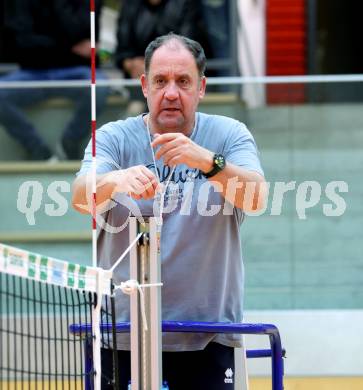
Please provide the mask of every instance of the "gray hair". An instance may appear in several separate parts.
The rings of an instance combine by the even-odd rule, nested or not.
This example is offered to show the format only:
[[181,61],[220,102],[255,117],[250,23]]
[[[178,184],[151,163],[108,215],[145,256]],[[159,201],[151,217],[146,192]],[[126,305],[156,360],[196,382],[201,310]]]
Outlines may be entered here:
[[168,34],[160,36],[151,42],[150,42],[145,51],[145,73],[148,74],[150,67],[151,60],[154,53],[157,49],[165,45],[169,42],[174,40],[178,42],[190,52],[194,57],[199,74],[200,77],[203,77],[206,67],[206,59],[204,51],[202,46],[198,42],[184,36],[175,34],[172,32],[168,33]]

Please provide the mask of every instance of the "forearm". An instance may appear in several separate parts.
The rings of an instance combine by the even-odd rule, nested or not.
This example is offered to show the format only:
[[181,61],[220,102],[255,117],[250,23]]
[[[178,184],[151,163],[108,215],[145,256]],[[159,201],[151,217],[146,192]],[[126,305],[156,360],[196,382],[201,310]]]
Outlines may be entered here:
[[237,208],[240,208],[247,212],[256,212],[262,210],[265,206],[267,195],[267,186],[263,176],[256,172],[247,170],[241,167],[227,163],[225,169],[209,179],[212,183],[215,182],[217,187],[221,188],[223,197]]
[[[92,213],[93,194],[92,187],[92,179],[91,175],[83,175],[76,178],[73,184],[73,189],[72,204],[74,208],[78,211],[83,214]],[[96,176],[96,208],[104,207],[111,198],[115,190],[116,185],[112,179],[113,171],[108,173]]]
[[[225,199],[236,207],[242,209],[247,212],[256,212],[264,208],[265,206],[267,195],[267,185],[263,176],[258,173],[227,162],[225,168],[220,172],[209,179],[210,181],[222,195]],[[211,170],[213,165],[212,161],[213,153],[206,153],[205,158],[201,159],[201,164],[200,168],[203,172],[207,172]]]

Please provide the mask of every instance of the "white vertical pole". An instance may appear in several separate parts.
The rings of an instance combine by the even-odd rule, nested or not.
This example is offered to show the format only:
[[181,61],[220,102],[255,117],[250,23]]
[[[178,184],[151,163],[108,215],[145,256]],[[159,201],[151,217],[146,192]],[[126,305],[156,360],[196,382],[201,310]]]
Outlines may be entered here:
[[[131,295],[130,306],[131,332],[131,390],[161,390],[162,386],[162,354],[161,347],[162,343],[161,322],[161,288],[155,286],[144,289],[144,308],[140,306],[139,292],[135,290]],[[156,217],[145,218],[145,224],[138,222],[136,218],[132,217],[129,224],[130,234],[130,243],[134,240],[140,232],[144,233],[140,240],[141,244],[134,246],[130,253],[130,279],[137,280],[139,284],[149,284],[160,283],[161,277],[160,251],[159,248],[159,234],[157,230]],[[145,314],[148,330],[144,329],[140,310],[145,310]]]
[[235,381],[234,390],[249,390],[249,381],[247,367],[247,360],[246,353],[244,335],[243,338],[243,347],[234,349],[235,353],[235,376]]
[[[161,307],[161,287],[156,287],[149,289],[150,299],[150,335],[151,343],[150,347],[151,369],[151,390],[160,390],[162,387],[162,341],[161,322],[162,318]],[[157,229],[157,219],[153,217],[149,220],[150,242],[149,262],[150,270],[150,283],[161,283],[161,270],[160,247],[159,243],[160,237],[160,233]]]
[[[133,292],[130,297],[130,319],[131,323],[130,332],[131,354],[131,390],[140,390],[140,365],[139,342],[140,333],[139,302],[138,292]],[[132,247],[130,254],[130,279],[138,280],[138,249],[137,244]],[[134,217],[130,217],[129,226],[129,232],[130,242],[133,242],[137,236],[138,232],[137,225],[137,219]]]

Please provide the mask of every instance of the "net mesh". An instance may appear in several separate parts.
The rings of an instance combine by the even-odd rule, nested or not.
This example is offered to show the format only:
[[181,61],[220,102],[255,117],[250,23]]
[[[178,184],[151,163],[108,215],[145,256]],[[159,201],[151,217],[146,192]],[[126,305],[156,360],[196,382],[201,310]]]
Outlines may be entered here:
[[[112,306],[110,296],[97,293],[94,269],[33,254],[0,244],[0,390],[31,389],[76,389],[93,388],[92,384],[95,372],[93,365],[92,348],[92,314],[98,299],[103,299],[102,323],[112,325]],[[101,347],[112,349],[112,339],[107,332],[101,334]],[[81,336],[69,330],[75,324],[83,330]],[[102,292],[109,292],[106,287]]]

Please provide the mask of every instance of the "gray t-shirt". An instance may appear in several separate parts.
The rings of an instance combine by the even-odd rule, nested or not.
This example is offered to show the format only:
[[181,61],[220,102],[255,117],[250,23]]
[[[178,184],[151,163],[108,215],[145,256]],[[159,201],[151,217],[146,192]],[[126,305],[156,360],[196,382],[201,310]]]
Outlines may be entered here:
[[[239,230],[243,219],[243,210],[232,207],[201,173],[184,165],[178,165],[167,189],[161,239],[162,295],[162,320],[237,322],[242,322],[244,272]],[[99,129],[96,136],[97,164],[97,173],[104,173],[117,169],[123,169],[137,165],[143,165],[155,172],[147,129],[141,116],[106,124]],[[223,154],[228,162],[263,175],[254,139],[244,124],[227,117],[197,113],[194,128],[190,137],[194,142],[211,151]],[[99,265],[108,270],[129,245],[129,235],[127,220],[130,210],[124,206],[118,205],[103,215],[107,223],[121,232],[110,233],[102,229],[98,231],[98,253]],[[211,341],[234,347],[241,346],[239,335],[221,334],[169,333],[163,335],[163,351],[181,351],[202,349]],[[119,321],[129,320],[129,296],[117,292],[117,316]],[[129,280],[129,260],[127,256],[116,270],[116,282]],[[153,200],[134,201],[143,215],[153,215]],[[91,169],[91,142],[87,148],[79,175],[89,173]],[[156,165],[163,183],[169,175],[171,169],[164,165],[162,160],[157,160]],[[119,349],[129,349],[129,336],[119,334],[118,345]],[[124,193],[117,196],[119,202],[125,204],[125,199],[130,200]]]

